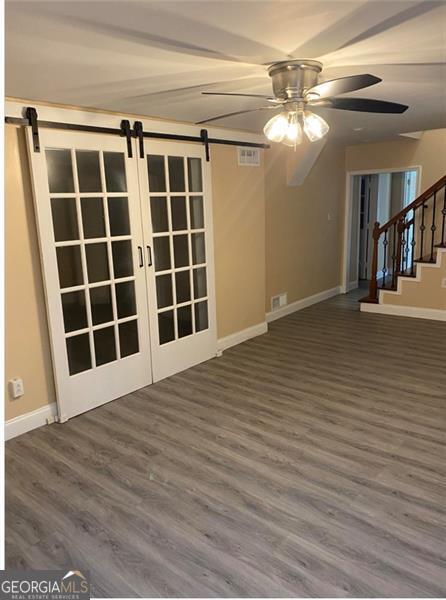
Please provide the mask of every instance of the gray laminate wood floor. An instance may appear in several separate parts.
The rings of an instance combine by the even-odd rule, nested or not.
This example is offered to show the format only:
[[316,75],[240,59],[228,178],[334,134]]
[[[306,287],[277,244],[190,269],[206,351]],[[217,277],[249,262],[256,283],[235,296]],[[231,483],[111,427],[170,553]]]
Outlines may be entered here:
[[287,597],[291,596],[434,597],[446,595],[446,477],[445,430],[446,390],[446,323],[359,313],[355,293],[327,301],[270,324],[269,333],[229,350],[222,356],[62,424],[44,427],[7,443],[6,565],[10,567],[90,569],[95,596]]

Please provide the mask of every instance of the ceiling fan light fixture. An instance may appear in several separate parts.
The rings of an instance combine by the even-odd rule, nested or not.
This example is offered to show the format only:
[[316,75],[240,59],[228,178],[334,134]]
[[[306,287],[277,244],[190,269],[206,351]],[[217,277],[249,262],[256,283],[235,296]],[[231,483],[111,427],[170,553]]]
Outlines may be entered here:
[[281,113],[271,118],[265,125],[263,130],[265,135],[270,141],[275,142],[282,142],[285,137],[287,133],[288,125],[288,117],[286,113]]
[[309,111],[305,111],[303,115],[303,123],[304,131],[306,135],[311,142],[317,141],[323,138],[327,134],[329,130],[329,126],[323,118],[316,114]]
[[286,133],[284,138],[282,141],[284,144],[289,146],[294,147],[300,144],[302,140],[303,135],[301,126],[298,121],[298,117],[297,112],[288,112],[288,125]]
[[294,110],[289,112],[283,112],[271,118],[264,127],[264,134],[270,141],[279,143],[282,142],[289,146],[295,146],[301,143],[302,139],[302,129],[298,121],[297,113]]

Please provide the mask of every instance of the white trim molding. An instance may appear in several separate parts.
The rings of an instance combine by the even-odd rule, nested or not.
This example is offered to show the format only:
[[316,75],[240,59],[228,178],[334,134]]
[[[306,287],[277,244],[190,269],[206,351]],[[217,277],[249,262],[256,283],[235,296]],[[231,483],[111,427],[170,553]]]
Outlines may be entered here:
[[24,414],[9,420],[5,424],[5,440],[11,439],[32,430],[47,424],[54,422],[57,415],[57,407],[56,403],[52,403],[38,409]]
[[223,352],[223,351],[248,340],[268,332],[268,326],[266,322],[263,322],[222,338],[218,339],[217,344],[217,349],[219,353]]
[[360,308],[361,312],[373,313],[390,315],[425,319],[442,321],[446,321],[446,310],[416,307],[383,304],[361,303]]
[[320,302],[328,299],[341,293],[341,286],[336,286],[336,287],[329,289],[291,303],[274,311],[268,312],[266,315],[266,320],[268,323],[276,320]]

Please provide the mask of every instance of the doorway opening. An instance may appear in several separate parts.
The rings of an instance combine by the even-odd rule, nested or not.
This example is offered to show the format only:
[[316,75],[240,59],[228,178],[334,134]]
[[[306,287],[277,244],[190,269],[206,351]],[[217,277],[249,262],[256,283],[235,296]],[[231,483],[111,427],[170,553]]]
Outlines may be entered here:
[[[419,184],[419,168],[412,167],[404,170],[357,173],[351,174],[350,209],[351,216],[349,237],[350,241],[347,268],[347,282],[346,291],[360,287],[366,287],[371,277],[373,249],[373,229],[376,221],[382,225],[412,202],[417,196]],[[378,252],[378,265],[385,251],[384,242],[381,242]],[[394,240],[387,239],[388,248],[392,249]],[[408,239],[409,253],[413,250]],[[412,218],[409,212],[408,219]]]

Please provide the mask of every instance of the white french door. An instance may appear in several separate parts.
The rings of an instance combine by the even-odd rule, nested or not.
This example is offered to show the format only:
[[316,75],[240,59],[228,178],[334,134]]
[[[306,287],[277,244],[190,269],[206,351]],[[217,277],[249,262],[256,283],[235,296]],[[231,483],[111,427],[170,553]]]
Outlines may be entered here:
[[127,139],[117,136],[40,128],[40,152],[34,152],[31,130],[27,132],[44,279],[59,414],[61,422],[216,355],[216,327],[209,167],[204,160],[204,149],[200,146],[171,142],[145,141],[146,158],[137,158],[136,141],[132,158],[127,157]]
[[136,161],[127,157],[126,140],[117,136],[40,129],[41,152],[34,152],[31,131],[27,132],[42,260],[59,414],[62,421],[151,383],[149,329],[145,269],[141,267],[143,243]]
[[145,145],[145,157],[138,159],[144,237],[148,240],[147,247],[150,262],[153,262],[153,285],[148,285],[153,378],[157,381],[215,356],[216,352],[216,329],[212,218],[209,165],[205,162],[204,147],[192,144],[149,140]]

